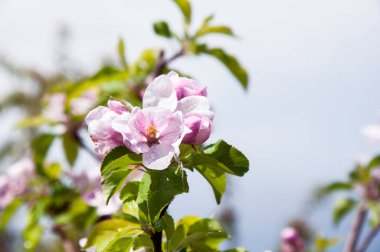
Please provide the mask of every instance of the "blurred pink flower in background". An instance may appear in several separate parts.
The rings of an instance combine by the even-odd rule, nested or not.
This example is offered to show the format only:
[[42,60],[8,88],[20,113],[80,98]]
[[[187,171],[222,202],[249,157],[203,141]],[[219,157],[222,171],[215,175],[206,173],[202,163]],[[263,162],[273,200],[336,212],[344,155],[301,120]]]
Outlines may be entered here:
[[82,198],[89,206],[97,208],[97,215],[101,216],[113,214],[119,210],[122,204],[121,200],[119,199],[118,195],[116,195],[110,199],[108,205],[106,205],[102,192],[101,176],[100,172],[98,168],[94,169],[90,169],[80,172],[82,173],[72,175],[73,183],[74,183],[74,187],[79,189]]
[[98,90],[94,89],[89,89],[91,90],[88,90],[82,94],[77,98],[73,99],[70,103],[70,109],[72,114],[75,115],[82,115],[88,113],[89,110],[96,104],[98,96]]
[[49,97],[48,103],[46,107],[43,112],[43,116],[50,120],[57,122],[65,122],[67,119],[67,115],[64,113],[66,104],[66,94],[62,93],[55,93]]
[[16,198],[23,195],[28,191],[28,187],[30,180],[35,177],[35,167],[33,161],[29,158],[24,158],[14,164],[7,170],[5,174],[0,175],[0,209],[3,209],[9,204]]
[[283,252],[301,252],[305,251],[305,243],[303,239],[295,228],[291,227],[287,227],[282,231],[281,236],[281,242],[280,251]]

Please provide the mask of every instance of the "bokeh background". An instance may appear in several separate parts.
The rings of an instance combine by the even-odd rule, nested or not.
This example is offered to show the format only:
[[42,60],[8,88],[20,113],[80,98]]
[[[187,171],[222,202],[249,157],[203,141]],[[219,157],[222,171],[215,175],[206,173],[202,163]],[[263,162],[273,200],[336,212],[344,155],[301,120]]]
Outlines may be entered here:
[[[380,122],[377,112],[380,106],[380,2],[376,0],[326,0],[312,1],[290,0],[234,0],[192,0],[195,19],[199,24],[204,16],[214,12],[217,22],[231,25],[239,36],[238,40],[212,38],[211,44],[223,46],[237,56],[250,73],[250,86],[248,92],[243,91],[221,65],[208,58],[184,58],[175,63],[175,68],[184,69],[208,87],[210,99],[216,112],[215,129],[211,141],[221,137],[239,147],[251,160],[251,171],[244,177],[231,180],[229,195],[224,202],[224,207],[234,206],[237,219],[237,239],[233,242],[252,251],[262,251],[276,248],[281,229],[293,218],[304,218],[310,221],[313,228],[329,236],[342,235],[349,227],[350,221],[346,220],[338,227],[331,226],[331,206],[334,200],[328,200],[319,206],[311,203],[313,192],[318,185],[344,177],[357,160],[363,160],[379,152],[380,146],[369,142],[361,134],[361,128],[367,124]],[[106,60],[116,60],[116,45],[119,37],[125,38],[128,57],[135,59],[143,48],[153,46],[171,48],[165,40],[154,36],[151,23],[165,18],[176,28],[180,27],[181,15],[169,0],[91,0],[0,0],[0,55],[21,66],[36,68],[43,72],[52,72],[68,63],[82,73],[92,73]],[[214,202],[212,192],[204,180],[196,174],[190,174],[191,193],[179,196],[170,210],[176,219],[184,215],[210,216],[221,209]],[[17,109],[1,114],[0,142],[15,133],[14,126],[21,117]],[[6,72],[0,69],[0,98],[13,90],[17,81]],[[372,251],[380,251],[380,242],[375,242]],[[82,165],[88,164],[88,160],[80,160]]]

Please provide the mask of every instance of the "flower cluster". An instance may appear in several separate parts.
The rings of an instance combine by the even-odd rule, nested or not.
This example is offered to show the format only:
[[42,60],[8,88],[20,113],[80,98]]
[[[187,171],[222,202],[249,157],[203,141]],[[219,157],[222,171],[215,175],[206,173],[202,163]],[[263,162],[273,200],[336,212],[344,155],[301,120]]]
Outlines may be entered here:
[[123,145],[129,148],[132,152],[142,154],[143,160],[143,164],[150,169],[164,169],[168,167],[172,159],[179,154],[179,145],[182,143],[198,145],[203,143],[209,138],[211,131],[211,126],[214,115],[210,108],[206,88],[201,88],[197,82],[189,78],[179,77],[177,73],[171,71],[169,74],[159,76],[150,83],[146,89],[143,96],[143,108],[135,107],[131,108],[119,101],[109,101],[107,107],[103,106],[98,107],[93,110],[87,115],[86,120],[91,138],[94,142],[96,152],[100,155],[104,155],[113,148],[117,146]]

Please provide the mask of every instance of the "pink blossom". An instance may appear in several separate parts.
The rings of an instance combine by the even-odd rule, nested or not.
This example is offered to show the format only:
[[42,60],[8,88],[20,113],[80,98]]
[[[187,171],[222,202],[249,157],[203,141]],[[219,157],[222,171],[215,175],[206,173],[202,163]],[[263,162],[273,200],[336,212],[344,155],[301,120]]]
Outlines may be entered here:
[[78,97],[74,99],[70,102],[70,109],[72,114],[75,115],[82,115],[86,113],[94,106],[97,101],[98,91],[95,89],[90,89],[85,92]]
[[45,117],[50,120],[52,120],[58,122],[64,122],[67,120],[67,116],[64,112],[66,103],[66,94],[62,93],[55,93],[49,97],[48,105],[47,106],[43,112],[44,117]]
[[183,141],[184,143],[195,144],[201,144],[205,142],[209,137],[212,129],[211,125],[214,115],[210,108],[208,100],[206,97],[198,96],[190,96],[185,98],[178,102],[177,110],[182,112],[184,119],[183,119],[185,127],[189,129],[187,134],[184,136]]
[[172,111],[176,110],[177,104],[177,98],[174,85],[171,81],[168,75],[160,75],[151,82],[146,89],[144,93],[143,100],[143,108],[154,107],[159,107],[166,108]]
[[143,157],[143,163],[147,168],[160,170],[168,167],[180,143],[183,129],[181,112],[176,112],[174,113],[167,109],[158,107],[153,107],[141,109],[135,108],[129,121],[128,126],[122,133],[127,142],[129,142],[131,146],[131,150],[137,153],[142,153]]
[[282,240],[281,247],[281,252],[303,252],[305,248],[304,240],[303,239],[299,234],[299,233],[295,228],[291,227],[287,227],[282,231],[281,236]]
[[101,106],[98,107],[89,112],[85,119],[85,121],[88,126],[88,130],[91,138],[95,144],[95,151],[100,155],[104,155],[112,149],[118,146],[123,145],[123,136],[119,132],[115,130],[112,126],[113,121],[117,119],[122,121],[128,122],[130,114],[125,106],[121,102],[113,101],[109,101],[107,107]]
[[30,180],[34,178],[35,174],[35,167],[33,161],[29,158],[24,158],[14,164],[8,169],[6,173],[0,176],[0,209],[5,207],[17,197],[23,195],[28,192],[28,188]]
[[198,82],[195,81],[195,80],[184,77],[179,77],[178,73],[171,71],[168,75],[168,76],[170,80],[174,85],[175,90],[178,101],[179,100],[189,96],[207,96],[207,88],[205,87],[201,88]]
[[101,175],[98,169],[92,169],[90,170],[85,170],[78,174],[73,176],[74,186],[80,190],[82,199],[90,206],[96,208],[99,216],[108,215],[113,214],[119,210],[122,204],[121,200],[119,199],[118,195],[113,196],[110,200],[108,204],[106,205],[104,197],[102,192]]

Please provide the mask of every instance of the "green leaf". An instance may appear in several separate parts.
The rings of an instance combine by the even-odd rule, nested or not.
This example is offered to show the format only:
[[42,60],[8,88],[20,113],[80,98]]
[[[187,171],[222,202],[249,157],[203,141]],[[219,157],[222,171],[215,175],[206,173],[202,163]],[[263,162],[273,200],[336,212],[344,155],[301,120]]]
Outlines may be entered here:
[[191,21],[191,17],[192,11],[190,3],[188,0],[173,0],[177,5],[180,9],[184,17],[186,25],[187,23],[188,25]]
[[123,184],[125,180],[132,170],[133,169],[123,168],[124,169],[115,170],[110,172],[103,180],[103,193],[106,198],[106,203],[107,205],[109,201],[116,192]]
[[162,219],[165,223],[165,228],[164,230],[167,240],[170,240],[174,233],[175,229],[175,224],[173,218],[168,214],[166,212]]
[[153,223],[157,221],[160,216],[162,210],[173,200],[175,196],[183,193],[188,192],[187,176],[184,170],[175,165],[167,168],[167,169],[159,171],[157,170],[150,170],[149,173],[151,177],[151,184],[150,189],[148,193],[149,208],[149,212],[151,219]]
[[314,244],[315,248],[315,252],[325,252],[326,250],[327,249],[339,243],[339,239],[335,238],[325,238],[319,235],[315,238]]
[[210,34],[222,34],[231,36],[235,36],[232,29],[230,27],[221,25],[219,26],[205,26],[199,29],[195,35],[195,38],[197,38]]
[[236,79],[240,82],[244,89],[247,89],[248,85],[248,75],[246,69],[242,67],[238,60],[233,56],[224,51],[223,49],[219,48],[208,48],[206,44],[205,46],[204,44],[202,45],[198,45],[196,49],[196,53],[199,54],[206,54],[211,56],[217,59],[218,60],[227,67],[227,68]]
[[27,252],[28,251],[34,251],[39,243],[43,233],[43,227],[40,225],[36,223],[29,225],[24,229],[24,246]]
[[34,160],[37,167],[37,170],[41,173],[43,173],[43,168],[42,170],[43,163],[50,147],[54,140],[55,136],[51,134],[44,134],[35,138],[32,142],[31,146],[33,150]]
[[115,241],[110,243],[104,250],[104,252],[130,252],[133,246],[134,241],[134,237],[125,237],[118,239]]
[[224,194],[226,187],[227,180],[227,176],[225,172],[222,170],[213,166],[209,166],[200,164],[196,166],[196,170],[208,181],[212,188],[214,193],[215,198],[217,203],[220,204],[222,195]]
[[322,189],[324,194],[327,194],[338,191],[346,191],[352,189],[352,185],[350,183],[342,182],[335,182],[326,186]]
[[369,162],[368,166],[367,164],[367,169],[371,170],[372,169],[380,166],[380,155],[375,157]]
[[177,251],[189,247],[191,248],[191,251],[220,251],[217,250],[219,246],[222,241],[228,238],[228,234],[224,230],[222,226],[214,219],[200,219],[197,217],[192,216],[188,216],[178,221],[177,226],[169,242],[169,246],[168,251]]
[[138,165],[142,163],[142,159],[141,155],[140,155],[133,153],[127,148],[123,146],[119,146],[110,151],[105,157],[101,165],[101,169],[102,175],[104,175],[110,172],[115,169],[122,168],[126,168],[131,165]]
[[341,198],[343,199],[338,200],[334,208],[333,214],[333,218],[334,224],[339,224],[342,219],[352,210],[354,209],[357,204],[357,202],[352,199],[345,198]]
[[121,38],[119,38],[118,45],[118,53],[121,66],[125,69],[129,68],[128,67],[127,61],[125,55],[125,44],[123,39]]
[[37,201],[28,214],[28,217],[25,229],[23,230],[24,246],[27,252],[28,251],[34,251],[37,246],[39,243],[42,236],[44,230],[42,226],[40,225],[39,221],[41,217],[44,213],[45,208],[49,201],[49,199],[48,198],[44,198],[39,201]]
[[0,229],[5,229],[11,219],[23,203],[23,200],[19,198],[17,198],[14,200],[3,209],[1,215]]
[[154,30],[157,35],[162,36],[167,38],[171,38],[172,37],[172,33],[170,28],[168,24],[164,21],[160,21],[153,24],[153,26]]
[[225,250],[222,252],[247,252],[249,251],[243,248],[236,248],[232,249]]
[[55,124],[56,122],[50,119],[46,118],[42,116],[33,116],[35,117],[31,117],[24,119],[17,124],[17,127],[23,127],[21,128],[32,127],[36,127],[47,124]]
[[183,160],[183,164],[187,167],[210,167],[216,169],[218,169],[236,176],[243,176],[249,169],[249,162],[247,158],[238,150],[234,147],[228,144],[224,140],[219,140],[218,142],[212,145],[208,146],[199,154],[194,154],[187,158]]
[[87,238],[87,242],[83,249],[85,249],[112,241],[119,233],[125,232],[126,229],[132,227],[137,228],[136,224],[130,222],[122,219],[113,219],[109,220],[103,221],[97,224],[90,232]]
[[243,176],[247,172],[249,168],[249,161],[244,154],[234,147],[222,140],[219,140],[214,144],[207,146],[203,151],[203,153],[208,155],[212,157],[225,165],[227,168],[226,172],[235,175],[239,176]]
[[61,167],[59,163],[52,163],[44,167],[44,172],[49,179],[53,180],[57,180],[59,177],[61,173]]
[[380,207],[379,203],[378,203],[374,201],[369,201],[368,204],[370,211],[370,215],[369,220],[372,228],[373,228],[377,227],[380,223]]
[[177,195],[188,191],[187,177],[185,171],[175,165],[171,165],[167,169],[158,171],[159,170],[151,170],[143,176],[140,186],[139,194],[137,200],[140,208],[143,212],[150,222],[153,227],[160,217],[161,212],[174,198]]
[[133,200],[134,202],[137,198],[137,197],[139,189],[140,181],[132,181],[130,182],[129,182],[125,185],[123,187],[120,192],[120,199],[125,203]]
[[77,158],[78,154],[78,145],[77,143],[70,134],[66,133],[62,136],[62,141],[63,147],[65,154],[67,160],[71,166],[73,166]]

